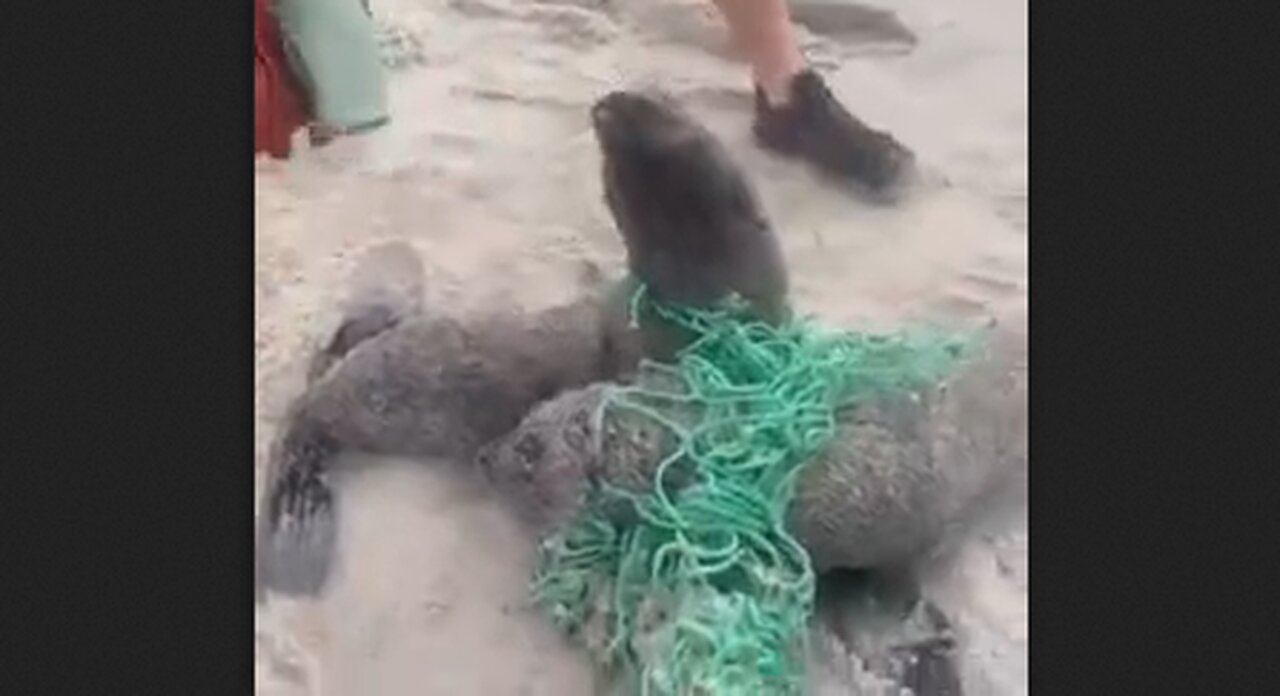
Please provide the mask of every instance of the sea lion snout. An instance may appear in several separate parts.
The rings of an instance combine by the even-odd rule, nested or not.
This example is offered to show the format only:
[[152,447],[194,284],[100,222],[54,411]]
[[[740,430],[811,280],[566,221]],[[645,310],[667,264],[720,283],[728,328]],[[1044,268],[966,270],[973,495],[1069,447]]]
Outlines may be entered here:
[[607,152],[615,151],[619,148],[644,150],[658,148],[684,140],[690,131],[692,122],[684,113],[674,99],[661,92],[646,92],[619,90],[609,93],[597,100],[591,108],[592,124],[603,149]]
[[597,131],[602,134],[634,130],[646,109],[651,110],[657,107],[657,103],[641,94],[625,91],[612,91],[596,101],[591,110],[592,121]]

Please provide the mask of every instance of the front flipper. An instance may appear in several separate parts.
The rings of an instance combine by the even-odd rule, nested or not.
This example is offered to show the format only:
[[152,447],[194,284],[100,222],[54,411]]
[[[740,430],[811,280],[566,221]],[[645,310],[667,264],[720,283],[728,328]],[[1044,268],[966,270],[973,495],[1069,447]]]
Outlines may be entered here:
[[285,439],[280,458],[273,468],[273,475],[269,481],[259,526],[256,553],[256,574],[257,594],[260,600],[267,590],[293,596],[316,596],[324,587],[330,574],[336,547],[337,525],[334,493],[327,481],[327,461],[338,449],[320,433],[300,434],[295,432]]
[[308,374],[308,384],[313,383],[328,373],[331,367],[362,343],[400,324],[404,319],[421,311],[424,291],[424,270],[421,261],[413,247],[405,241],[394,241],[376,245],[366,250],[356,264],[349,280],[342,321],[326,346],[313,357]]
[[820,579],[818,611],[827,628],[840,639],[849,653],[857,657],[864,669],[880,679],[888,680],[916,696],[962,696],[955,636],[950,621],[935,604],[923,596],[913,574],[903,569],[888,572],[838,570],[827,573]]
[[394,308],[382,305],[374,305],[348,315],[333,335],[329,343],[313,357],[307,376],[308,385],[313,384],[329,372],[330,368],[358,345],[397,326],[404,317]]

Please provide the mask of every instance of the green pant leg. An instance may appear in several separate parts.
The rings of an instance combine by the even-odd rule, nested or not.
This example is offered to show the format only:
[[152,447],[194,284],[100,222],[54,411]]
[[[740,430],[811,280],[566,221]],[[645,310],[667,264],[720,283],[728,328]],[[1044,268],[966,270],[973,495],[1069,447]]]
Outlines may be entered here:
[[389,120],[385,77],[372,19],[358,0],[274,0],[273,7],[290,60],[309,91],[316,121],[348,132],[365,130],[381,125]]

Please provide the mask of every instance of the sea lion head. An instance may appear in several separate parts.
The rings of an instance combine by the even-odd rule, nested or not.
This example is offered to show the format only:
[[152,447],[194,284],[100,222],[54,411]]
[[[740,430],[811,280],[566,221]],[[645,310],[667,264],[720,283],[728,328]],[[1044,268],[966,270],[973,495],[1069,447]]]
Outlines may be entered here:
[[658,301],[693,306],[709,306],[736,293],[748,300],[769,323],[780,323],[787,296],[787,273],[781,249],[752,184],[722,142],[666,92],[647,91],[613,91],[593,104],[590,114],[602,153],[604,196],[626,247],[629,271]]
[[481,448],[475,459],[478,469],[493,488],[513,506],[517,515],[539,535],[568,523],[576,514],[587,486],[598,474],[601,458],[597,443],[595,419],[608,388],[607,383],[597,383],[584,388],[565,391],[531,409],[518,427]]
[[617,157],[623,155],[661,155],[700,139],[703,129],[671,96],[661,92],[614,91],[597,100],[591,110],[592,124],[599,143],[606,157]]

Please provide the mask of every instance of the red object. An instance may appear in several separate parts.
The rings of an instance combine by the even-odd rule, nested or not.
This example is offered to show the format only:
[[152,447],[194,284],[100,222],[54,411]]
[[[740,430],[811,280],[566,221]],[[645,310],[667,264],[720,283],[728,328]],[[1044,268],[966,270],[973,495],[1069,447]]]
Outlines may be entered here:
[[255,154],[265,151],[274,157],[282,159],[289,157],[291,136],[296,130],[305,125],[308,119],[301,92],[284,56],[275,19],[267,10],[266,0],[255,0],[254,41],[255,79]]

